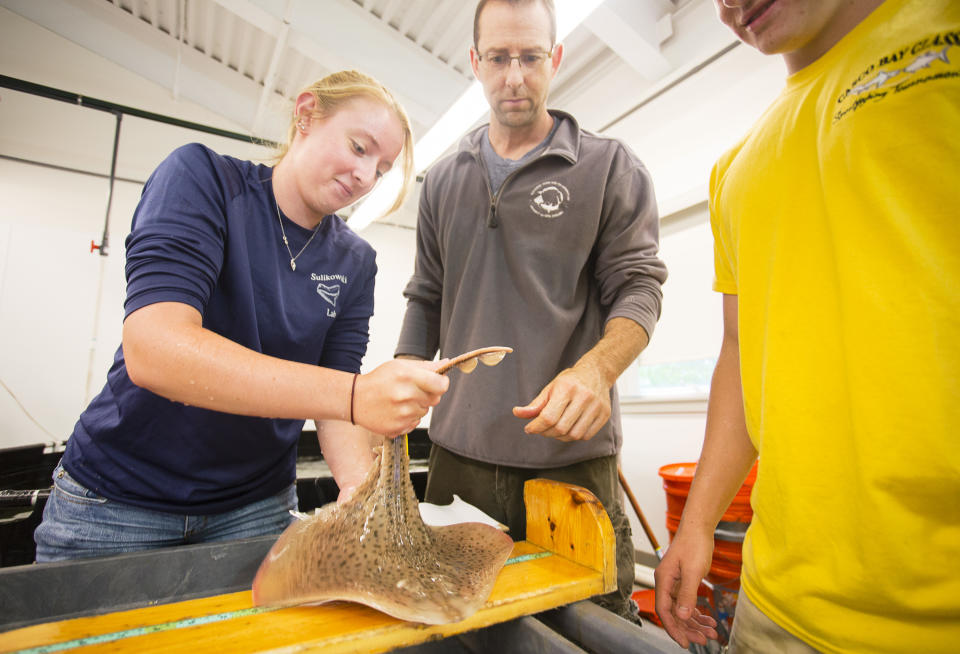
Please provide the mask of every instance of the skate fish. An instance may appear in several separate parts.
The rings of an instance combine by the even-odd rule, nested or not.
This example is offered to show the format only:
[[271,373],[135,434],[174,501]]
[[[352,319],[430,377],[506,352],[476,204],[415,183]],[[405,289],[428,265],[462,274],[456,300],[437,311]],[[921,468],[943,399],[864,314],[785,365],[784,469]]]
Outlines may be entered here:
[[[400,619],[430,624],[442,624],[464,620],[482,607],[491,592],[496,576],[513,550],[513,539],[495,527],[479,523],[464,523],[440,527],[423,524],[409,473],[406,435],[385,444],[364,481],[344,504],[329,503],[286,529],[262,562],[253,584],[254,605],[286,605],[341,600],[363,603]],[[489,365],[495,365],[510,348],[486,348],[469,353]],[[464,370],[464,356],[451,360],[442,373],[455,365]]]

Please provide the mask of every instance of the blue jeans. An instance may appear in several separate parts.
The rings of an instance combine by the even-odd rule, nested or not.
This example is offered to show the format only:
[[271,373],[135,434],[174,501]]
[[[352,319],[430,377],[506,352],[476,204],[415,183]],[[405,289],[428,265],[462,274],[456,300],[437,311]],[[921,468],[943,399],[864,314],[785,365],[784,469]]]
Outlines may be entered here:
[[36,560],[40,562],[110,555],[177,545],[229,540],[281,533],[293,519],[288,511],[297,509],[296,485],[292,485],[277,495],[224,513],[211,515],[185,515],[149,510],[109,500],[87,489],[72,478],[62,466],[58,465],[53,474],[54,488],[46,503],[41,524],[35,529],[34,538],[37,545]]

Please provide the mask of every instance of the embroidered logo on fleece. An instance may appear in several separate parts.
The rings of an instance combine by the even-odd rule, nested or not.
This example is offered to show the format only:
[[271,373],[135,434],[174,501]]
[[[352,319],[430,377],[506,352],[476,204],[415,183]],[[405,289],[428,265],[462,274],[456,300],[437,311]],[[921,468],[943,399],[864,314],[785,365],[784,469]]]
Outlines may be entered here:
[[[341,283],[345,286],[348,282],[347,276],[340,274],[323,274],[311,273],[311,280],[318,282],[316,290],[319,296],[331,306],[326,308],[326,313],[328,317],[334,318],[338,315],[336,309],[341,290]],[[325,283],[333,281],[340,282],[335,284]]]
[[960,78],[960,68],[956,65],[959,54],[954,46],[960,45],[960,32],[953,31],[930,36],[880,57],[876,63],[872,64],[852,81],[837,99],[838,108],[833,117],[834,123],[870,103],[881,101],[889,95],[903,92],[922,84],[935,81]]
[[554,181],[539,183],[532,191],[530,205],[531,210],[538,215],[545,218],[557,218],[563,214],[570,200],[570,193],[564,185]]

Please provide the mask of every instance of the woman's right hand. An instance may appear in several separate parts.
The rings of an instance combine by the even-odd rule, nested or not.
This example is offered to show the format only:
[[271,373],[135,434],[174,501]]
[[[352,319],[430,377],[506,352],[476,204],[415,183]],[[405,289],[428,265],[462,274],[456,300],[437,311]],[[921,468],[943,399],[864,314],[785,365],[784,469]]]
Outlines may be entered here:
[[353,398],[353,421],[375,433],[393,438],[412,431],[431,407],[435,406],[449,386],[449,378],[435,372],[446,360],[431,362],[394,359],[383,364],[372,371],[357,378]]

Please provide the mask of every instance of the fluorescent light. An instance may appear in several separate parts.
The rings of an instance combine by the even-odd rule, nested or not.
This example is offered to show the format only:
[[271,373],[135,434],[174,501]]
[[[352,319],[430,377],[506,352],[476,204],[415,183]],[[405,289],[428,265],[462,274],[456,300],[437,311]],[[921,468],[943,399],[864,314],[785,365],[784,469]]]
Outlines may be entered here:
[[[416,172],[420,173],[433,163],[489,109],[479,82],[475,80],[446,112],[414,146],[414,157]],[[397,166],[381,179],[377,186],[349,218],[349,225],[355,231],[361,231],[387,210],[396,197],[401,185],[401,170]],[[557,41],[561,41],[593,12],[604,0],[557,0]]]
[[478,81],[474,81],[446,112],[415,145],[415,165],[418,173],[423,171],[446,151],[452,142],[459,137],[485,113],[489,110],[482,87]]
[[[446,112],[414,146],[414,163],[417,174],[424,170],[444,153],[452,142],[463,134],[489,107],[486,102],[480,82],[474,81]],[[396,166],[379,181],[377,186],[349,218],[349,226],[355,231],[359,231],[366,227],[388,209],[398,194],[402,183],[400,166]]]

